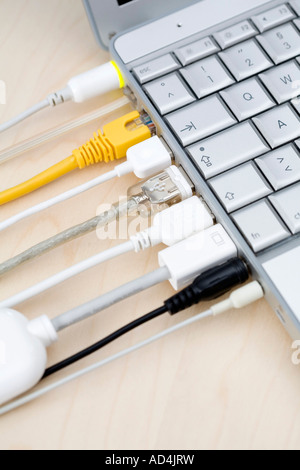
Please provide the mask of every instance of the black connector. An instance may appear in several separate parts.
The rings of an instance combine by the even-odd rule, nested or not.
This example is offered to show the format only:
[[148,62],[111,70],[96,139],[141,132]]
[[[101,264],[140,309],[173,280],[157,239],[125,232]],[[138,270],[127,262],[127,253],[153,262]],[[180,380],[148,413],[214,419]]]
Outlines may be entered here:
[[234,287],[244,283],[249,279],[249,272],[245,263],[238,258],[235,258],[218,267],[212,269],[197,277],[193,284],[169,299],[165,303],[165,305],[171,315],[176,314],[202,301],[211,300],[215,299],[230,291]]

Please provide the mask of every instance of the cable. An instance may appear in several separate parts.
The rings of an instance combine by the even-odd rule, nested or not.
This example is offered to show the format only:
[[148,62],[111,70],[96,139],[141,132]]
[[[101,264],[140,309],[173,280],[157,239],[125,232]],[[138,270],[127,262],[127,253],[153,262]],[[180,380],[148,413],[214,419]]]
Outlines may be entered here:
[[49,278],[19,293],[4,301],[0,302],[0,308],[10,308],[22,303],[44,292],[81,273],[105,262],[132,251],[133,249],[133,245],[131,241],[129,241],[100,253]]
[[192,196],[192,188],[183,175],[175,166],[171,166],[161,173],[142,184],[142,189],[138,188],[132,196],[125,203],[112,205],[110,210],[100,215],[50,238],[34,246],[20,254],[8,260],[0,265],[0,276],[14,269],[20,265],[41,255],[67,242],[91,232],[98,227],[106,225],[114,220],[129,214],[141,206],[151,208],[152,204],[156,206],[157,210],[166,205],[171,205],[188,198]]
[[[197,277],[193,284],[182,291],[178,294],[165,301],[163,306],[118,330],[117,332],[112,334],[100,341],[53,366],[47,369],[44,375],[44,378],[49,376],[73,364],[99,350],[116,339],[144,323],[151,320],[157,316],[168,312],[173,315],[182,311],[205,300],[209,300],[219,297],[232,289],[232,288],[245,283],[249,277],[248,269],[244,262],[237,258],[217,267],[212,269]],[[53,327],[57,328],[55,322]]]
[[231,294],[230,298],[214,306],[210,309],[196,316],[186,320],[163,331],[135,345],[92,365],[66,377],[35,392],[28,394],[17,400],[7,405],[0,408],[0,415],[3,415],[28,403],[66,384],[71,382],[76,379],[84,376],[116,360],[124,357],[171,334],[178,331],[199,321],[206,318],[224,313],[232,308],[240,309],[245,307],[264,297],[264,293],[262,288],[259,283],[255,281],[239,289]]
[[153,129],[153,123],[149,121],[149,115],[142,116],[136,111],[134,111],[110,123],[103,127],[103,134],[100,129],[89,142],[72,152],[72,155],[55,165],[25,182],[4,191],[0,192],[0,205],[2,205],[24,196],[42,187],[76,169],[82,169],[100,162],[108,162],[124,158],[129,148],[151,137],[151,129]]
[[9,121],[0,125],[0,133],[16,125],[40,111],[48,107],[55,107],[66,102],[71,100],[77,103],[80,103],[95,97],[120,88],[124,88],[125,84],[123,77],[120,70],[115,62],[110,62],[88,71],[80,75],[73,77],[68,83],[66,87],[54,93],[49,94],[45,100],[32,107]]
[[106,251],[98,254],[75,265],[9,298],[4,301],[0,302],[0,308],[11,308],[55,286],[89,269],[129,252],[133,252],[138,253],[161,243],[170,246],[188,237],[213,225],[213,218],[203,202],[198,197],[194,196],[166,209],[155,215],[152,226],[148,229],[132,236],[130,240]]
[[[25,392],[38,383],[45,373],[47,360],[47,348],[58,340],[57,332],[65,321],[70,321],[72,325],[75,319],[68,313],[57,318],[52,321],[45,315],[29,321],[17,311],[6,309],[2,309],[0,313],[0,339],[6,346],[7,353],[5,363],[1,368],[0,381],[0,405],[5,402]],[[175,313],[174,308],[178,311],[179,300],[182,310],[196,302],[214,297],[228,290],[233,286],[243,282],[248,278],[248,270],[242,261],[235,259],[221,267],[217,267],[205,273],[195,281],[195,283],[173,298],[168,300],[165,304],[170,313]],[[141,288],[153,285],[160,279],[164,279],[167,274],[167,268],[165,267],[139,280]],[[97,313],[90,309],[97,308],[97,303],[91,301],[88,305],[89,310],[81,310],[79,319],[83,319],[83,315]],[[242,292],[246,292],[242,297],[234,298],[234,302],[245,302],[247,290]],[[228,303],[222,303],[222,307],[228,308]]]
[[138,205],[136,201],[131,199],[118,206],[114,206],[108,211],[85,222],[66,230],[61,233],[50,238],[40,243],[7,261],[0,264],[0,276],[12,270],[26,262],[42,255],[64,244],[89,233],[99,227],[104,226],[136,209]]
[[124,95],[120,98],[94,111],[69,122],[67,124],[52,128],[45,132],[40,133],[33,138],[23,141],[0,152],[0,164],[22,155],[42,145],[50,142],[57,138],[65,135],[72,131],[79,129],[88,124],[94,123],[100,119],[131,104],[129,98]]
[[83,305],[77,307],[55,318],[52,323],[56,331],[58,332],[90,317],[101,311],[105,310],[116,303],[126,299],[154,286],[168,280],[170,276],[170,274],[166,266],[154,271],[124,285],[106,294]]
[[17,214],[14,216],[0,223],[0,232],[1,232],[21,221],[29,217],[39,213],[60,203],[72,198],[97,186],[111,180],[117,176],[115,169],[102,175],[90,181],[62,194],[52,198],[35,206]]
[[115,289],[87,303],[77,307],[53,319],[52,324],[57,332],[86,319],[123,300],[159,283],[169,280],[175,290],[179,290],[186,286],[200,275],[208,270],[216,267],[237,256],[237,248],[221,225],[216,225],[182,241],[164,250],[159,253],[160,269],[153,272]]
[[166,306],[163,306],[126,325],[97,343],[67,359],[47,369],[46,370],[43,379],[50,376],[59,371],[92,354],[96,352],[104,347],[127,333],[144,324],[164,314],[168,311]]
[[47,99],[33,106],[24,112],[20,114],[12,119],[1,125],[0,126],[0,133],[3,132],[20,123],[26,119],[30,117],[44,109],[51,106],[48,100]]
[[3,205],[26,195],[50,183],[72,171],[78,168],[77,162],[75,157],[70,157],[62,161],[36,176],[32,178],[27,181],[7,190],[0,193],[0,205]]

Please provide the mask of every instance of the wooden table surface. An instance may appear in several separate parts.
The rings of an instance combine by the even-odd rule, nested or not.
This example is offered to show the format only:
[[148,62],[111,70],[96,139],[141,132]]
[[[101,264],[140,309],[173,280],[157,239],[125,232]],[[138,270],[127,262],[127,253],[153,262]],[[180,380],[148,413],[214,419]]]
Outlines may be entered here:
[[[0,449],[300,449],[300,369],[291,363],[291,341],[265,300],[241,312],[232,312],[225,316],[197,324],[70,384],[0,419]],[[99,49],[94,39],[80,0],[0,0],[0,79],[5,81],[7,88],[7,105],[0,104],[0,122],[4,121],[63,86],[71,76],[98,65],[108,59],[108,54]],[[19,306],[18,310],[30,318],[45,314],[52,317],[156,268],[158,249],[135,256],[129,255],[81,275]],[[101,204],[117,201],[137,179],[130,176],[104,185],[21,223],[1,233],[0,260],[5,260],[41,240],[95,215]],[[129,321],[155,308],[173,292],[167,282],[114,307],[62,333],[59,342],[49,350],[49,365],[95,341]],[[66,245],[4,276],[0,283],[0,295],[2,299],[102,250],[117,244],[118,240],[100,241],[94,233]],[[97,129],[91,128],[78,131],[1,165],[0,190],[26,179],[65,157]],[[94,110],[122,96],[120,91],[83,105],[67,104],[57,109],[46,111],[1,136],[1,149]],[[80,172],[76,172],[21,200],[0,208],[0,220],[109,170],[109,166],[102,165]],[[202,305],[175,318],[163,317],[129,334],[93,356],[70,368],[69,372],[78,370],[81,366],[91,364],[207,307]],[[63,377],[66,371],[57,375]]]

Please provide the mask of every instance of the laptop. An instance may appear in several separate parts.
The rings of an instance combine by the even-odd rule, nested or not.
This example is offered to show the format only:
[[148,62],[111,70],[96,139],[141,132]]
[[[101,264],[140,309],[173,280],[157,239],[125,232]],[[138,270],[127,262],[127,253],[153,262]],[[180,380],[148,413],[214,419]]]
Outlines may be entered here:
[[246,260],[253,276],[262,283],[268,301],[291,336],[299,339],[300,329],[300,14],[300,0],[201,0],[85,0],[85,7],[97,40],[104,47],[109,47],[140,107],[146,110],[173,151],[177,162],[186,172],[220,223],[224,226],[238,247],[240,256]]

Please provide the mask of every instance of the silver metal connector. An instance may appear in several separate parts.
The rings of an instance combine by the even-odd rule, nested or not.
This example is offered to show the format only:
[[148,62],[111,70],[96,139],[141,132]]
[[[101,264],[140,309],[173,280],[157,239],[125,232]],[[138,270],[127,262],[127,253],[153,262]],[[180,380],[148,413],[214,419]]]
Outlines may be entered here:
[[172,166],[163,172],[151,178],[142,185],[142,191],[150,203],[155,205],[162,204],[170,205],[175,204],[192,196],[193,189],[191,184],[183,175],[176,166]]

